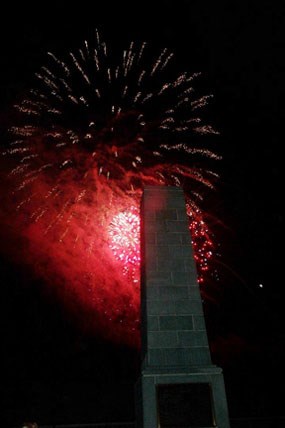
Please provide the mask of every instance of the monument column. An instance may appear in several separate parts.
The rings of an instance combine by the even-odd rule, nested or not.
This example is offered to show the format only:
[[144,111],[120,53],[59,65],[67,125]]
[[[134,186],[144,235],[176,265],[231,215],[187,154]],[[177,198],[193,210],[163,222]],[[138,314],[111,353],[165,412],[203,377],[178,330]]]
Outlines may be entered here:
[[142,367],[141,376],[136,386],[137,428],[173,428],[210,427],[229,428],[229,421],[223,376],[220,368],[212,364],[207,335],[202,304],[193,253],[183,190],[177,187],[149,186],[144,189],[141,208],[142,231],[141,243],[142,247],[141,319],[142,349]]

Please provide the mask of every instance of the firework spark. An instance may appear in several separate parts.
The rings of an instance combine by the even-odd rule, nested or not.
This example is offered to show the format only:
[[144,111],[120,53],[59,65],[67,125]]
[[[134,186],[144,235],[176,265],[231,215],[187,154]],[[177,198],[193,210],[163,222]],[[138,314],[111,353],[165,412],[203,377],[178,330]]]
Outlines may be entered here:
[[11,167],[8,176],[8,182],[11,190],[6,205],[12,227],[29,241],[30,251],[25,257],[33,263],[35,259],[42,276],[46,274],[49,283],[68,285],[68,289],[83,308],[89,308],[88,324],[95,324],[90,320],[94,315],[96,326],[109,324],[108,334],[130,343],[136,341],[138,328],[139,286],[139,223],[138,210],[141,193],[145,185],[174,185],[183,187],[187,201],[187,209],[200,282],[208,270],[214,249],[213,240],[200,207],[206,189],[213,189],[217,175],[205,166],[202,161],[220,159],[213,151],[192,145],[199,135],[212,135],[217,133],[210,125],[204,124],[198,112],[207,104],[210,96],[196,96],[192,84],[200,74],[184,72],[173,77],[169,65],[173,59],[173,53],[165,49],[150,60],[151,50],[146,43],[138,44],[132,42],[117,63],[96,30],[94,44],[86,41],[77,52],[71,52],[64,61],[49,51],[47,64],[37,73],[35,86],[17,106],[20,122],[10,128],[11,142],[2,152],[2,157]]
[[116,215],[112,220],[109,226],[110,246],[115,257],[123,266],[123,273],[128,276],[129,280],[134,283],[139,283],[140,251],[140,219],[139,214],[136,208],[130,207],[129,212],[122,212]]

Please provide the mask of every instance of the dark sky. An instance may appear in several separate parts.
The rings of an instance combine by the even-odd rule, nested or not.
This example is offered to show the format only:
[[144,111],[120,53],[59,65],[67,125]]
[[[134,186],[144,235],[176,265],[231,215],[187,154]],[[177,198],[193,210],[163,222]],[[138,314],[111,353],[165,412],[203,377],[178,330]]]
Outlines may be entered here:
[[[120,46],[131,39],[147,40],[159,48],[167,46],[175,51],[180,67],[203,72],[207,87],[215,96],[210,110],[211,121],[220,131],[220,150],[223,157],[219,172],[221,176],[218,192],[218,202],[214,209],[224,225],[221,259],[228,270],[215,294],[215,303],[204,302],[214,361],[224,369],[231,417],[282,415],[283,409],[278,406],[276,389],[280,380],[278,369],[284,358],[283,282],[281,278],[283,244],[281,233],[284,222],[281,183],[281,163],[284,134],[284,30],[284,9],[276,2],[215,2],[179,1],[139,2],[107,2],[104,7],[82,1],[73,5],[54,5],[49,2],[39,2],[37,6],[10,7],[4,15],[5,25],[1,26],[0,104],[2,121],[5,126],[6,110],[18,95],[31,84],[34,72],[42,65],[46,51],[52,51],[60,55],[77,46],[98,27],[109,43]],[[68,319],[52,295],[42,292],[40,282],[6,257],[2,250],[0,264],[2,295],[1,309],[3,382],[0,389],[4,396],[4,426],[11,427],[19,425],[26,419],[34,419],[41,423],[69,423],[105,420],[133,420],[133,384],[138,374],[139,360],[137,351],[82,334]]]

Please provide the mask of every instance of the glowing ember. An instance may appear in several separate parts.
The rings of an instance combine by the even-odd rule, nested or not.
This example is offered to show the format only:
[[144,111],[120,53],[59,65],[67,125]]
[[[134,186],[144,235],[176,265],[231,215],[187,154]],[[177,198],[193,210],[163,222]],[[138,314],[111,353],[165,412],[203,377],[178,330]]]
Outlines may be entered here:
[[190,222],[190,227],[189,227],[191,234],[194,253],[194,258],[196,262],[197,266],[199,266],[198,273],[198,281],[200,284],[204,282],[204,274],[209,270],[210,266],[210,262],[213,256],[214,246],[213,242],[210,238],[210,233],[209,229],[207,225],[204,221],[202,215],[198,216],[199,212],[198,212],[195,219]]

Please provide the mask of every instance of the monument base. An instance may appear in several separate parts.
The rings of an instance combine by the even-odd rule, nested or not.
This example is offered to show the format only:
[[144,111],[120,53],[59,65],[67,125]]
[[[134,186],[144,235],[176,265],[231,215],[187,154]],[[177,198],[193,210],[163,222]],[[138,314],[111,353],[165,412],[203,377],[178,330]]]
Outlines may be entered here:
[[224,428],[229,428],[229,423],[226,396],[222,371],[219,367],[213,366],[207,366],[191,367],[191,372],[184,371],[181,367],[177,368],[172,367],[165,369],[158,373],[148,369],[142,372],[141,376],[136,386],[136,403],[137,407],[136,412],[136,428],[211,428],[215,427]]

